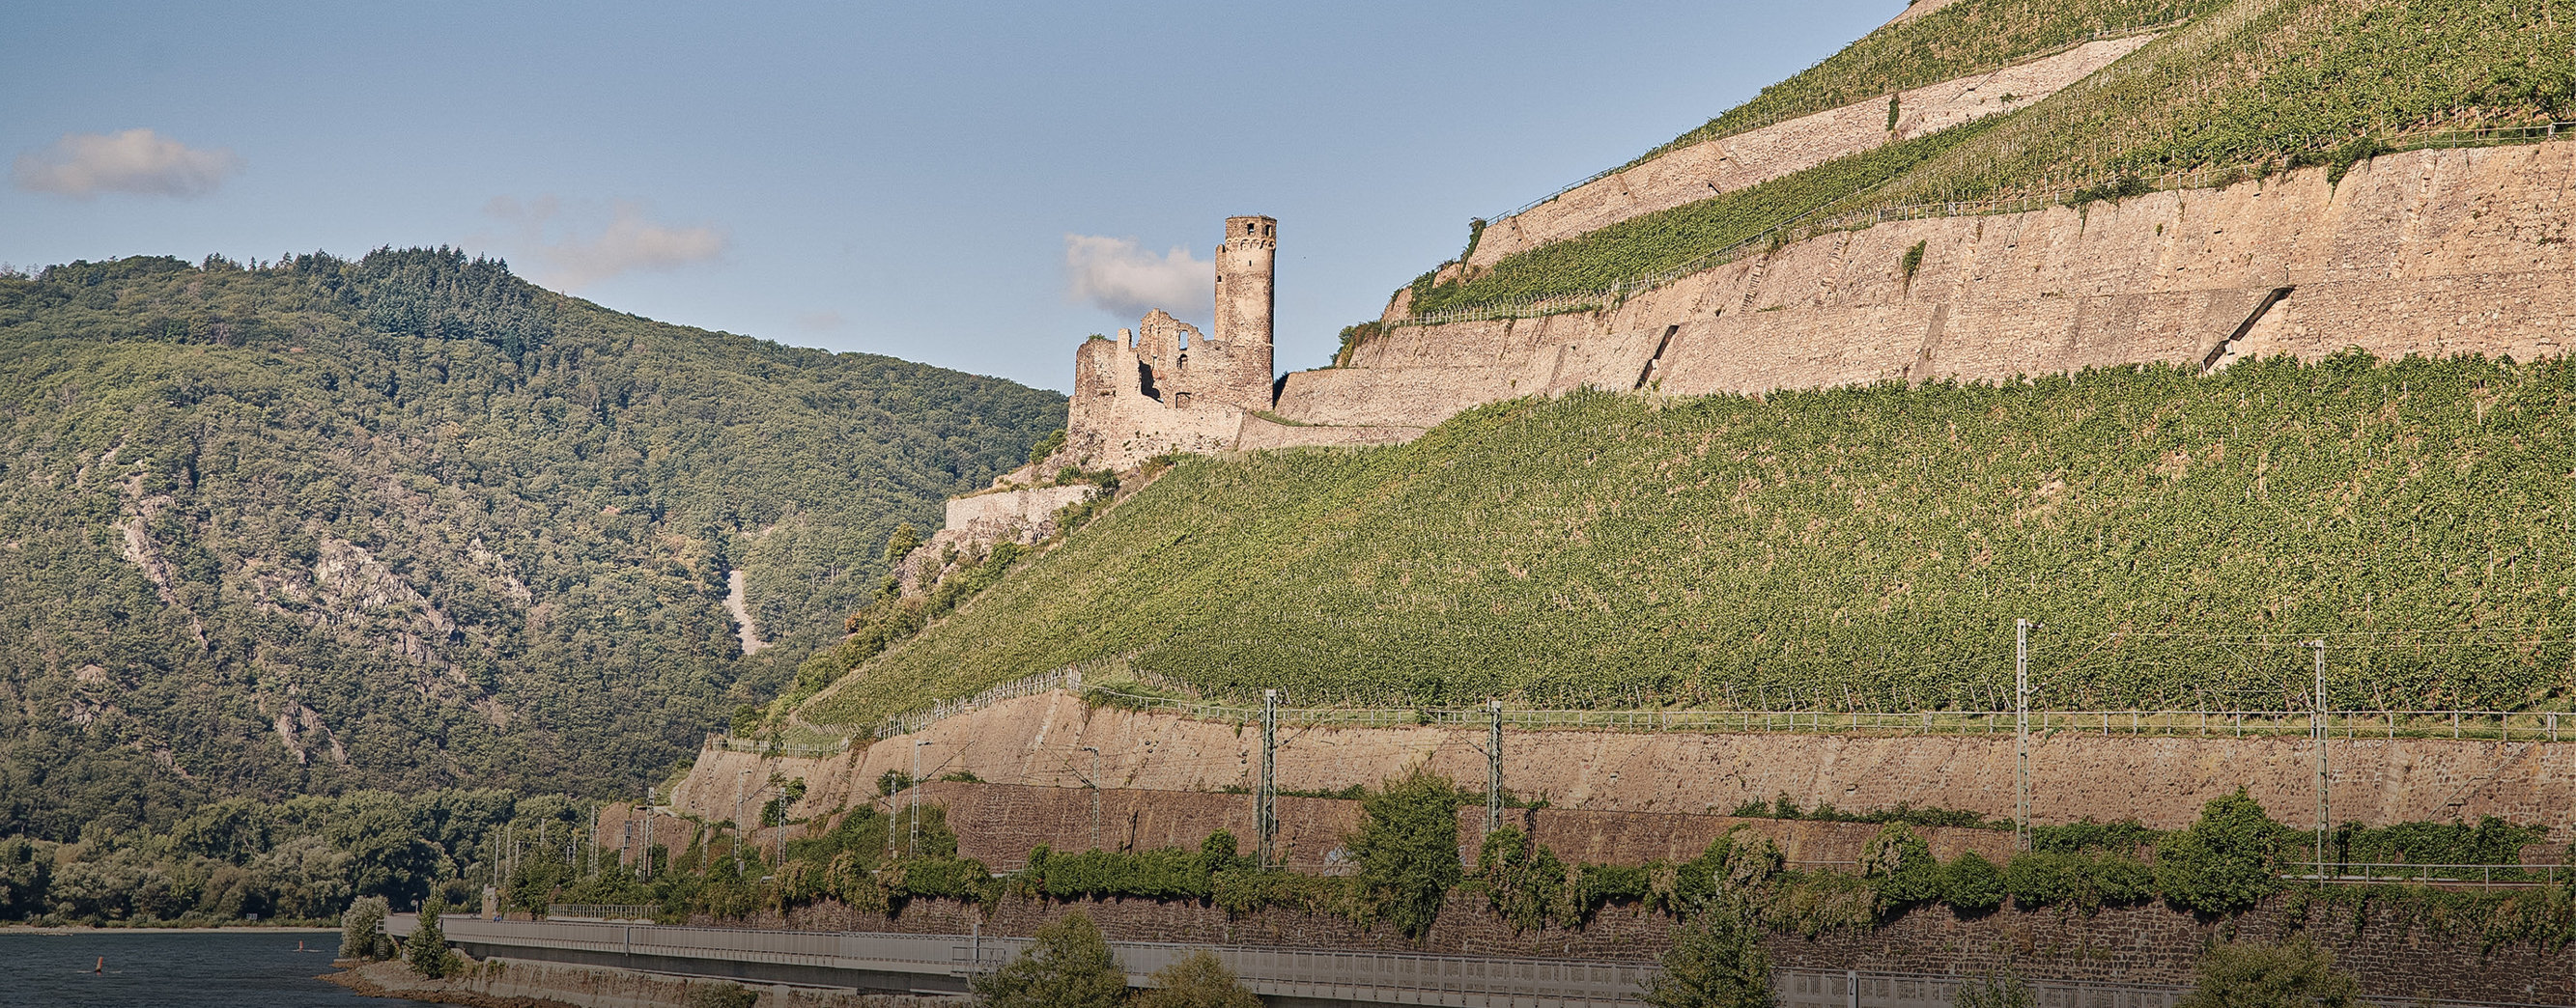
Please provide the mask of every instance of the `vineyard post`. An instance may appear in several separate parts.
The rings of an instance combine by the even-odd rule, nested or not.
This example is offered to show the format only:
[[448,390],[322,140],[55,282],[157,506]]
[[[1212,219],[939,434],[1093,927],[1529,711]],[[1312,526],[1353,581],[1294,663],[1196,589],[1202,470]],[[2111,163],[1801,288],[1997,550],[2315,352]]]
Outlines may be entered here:
[[1486,825],[1486,833],[1490,835],[1502,826],[1502,793],[1503,779],[1502,748],[1503,742],[1500,699],[1489,699],[1490,732],[1488,753],[1489,773]]
[[2025,618],[2016,619],[2016,679],[2015,706],[2017,738],[2016,743],[2015,816],[2016,850],[2026,851],[2031,848],[2029,785],[2028,654],[2028,634],[2034,623]]
[[1275,829],[1275,767],[1276,689],[1265,689],[1262,719],[1262,755],[1257,793],[1257,864],[1268,868],[1272,860]]
[[1101,797],[1099,781],[1100,777],[1099,763],[1101,754],[1097,747],[1085,746],[1081,749],[1092,754],[1092,772],[1086,782],[1091,792],[1092,832],[1092,850],[1101,850]]
[[2316,799],[2315,840],[2315,858],[2319,884],[2323,884],[2323,865],[2329,819],[2329,783],[2328,740],[2330,732],[2327,722],[2324,673],[2325,659],[2324,652],[2325,642],[2320,638],[2308,642],[2313,651],[2314,665],[2314,688],[2312,718],[2316,760],[2315,795]]
[[912,748],[912,778],[910,782],[911,798],[909,833],[907,858],[918,858],[920,804],[920,773],[921,747],[930,743],[928,739],[916,739]]

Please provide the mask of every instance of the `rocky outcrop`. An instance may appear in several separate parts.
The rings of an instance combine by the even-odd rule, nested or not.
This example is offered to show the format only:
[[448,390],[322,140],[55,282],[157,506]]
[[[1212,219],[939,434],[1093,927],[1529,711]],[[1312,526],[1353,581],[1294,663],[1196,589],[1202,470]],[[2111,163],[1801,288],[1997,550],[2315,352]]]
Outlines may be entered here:
[[2096,72],[2152,41],[2156,35],[2090,42],[2012,67],[1899,92],[1894,127],[1888,122],[1889,98],[1878,98],[1683,147],[1574,188],[1529,209],[1488,224],[1466,262],[1471,269],[1486,268],[1512,254],[1586,233],[1639,215],[1688,204],[1879,147],[2027,106]]
[[[1478,403],[1587,386],[1693,394],[1833,386],[1878,381],[1986,380],[2149,362],[2222,366],[2235,356],[2283,354],[2315,359],[2354,346],[2384,358],[2486,354],[2526,359],[2562,354],[2576,344],[2576,261],[2567,193],[2576,180],[2576,142],[2415,152],[2377,157],[2331,183],[2321,168],[2215,189],[2166,192],[2075,208],[1899,221],[1811,238],[1649,290],[1605,312],[1392,329],[1354,351],[1351,367],[1289,375],[1276,411],[1299,422],[1427,427]],[[1903,265],[1918,242],[1924,249],[1910,276]]]
[[[1856,813],[1908,804],[2009,817],[2014,806],[2014,741],[2011,735],[1910,735],[1863,730],[1829,734],[1564,731],[1506,733],[1505,785],[1516,794],[1548,796],[1556,808],[1692,814],[1720,813],[1785,794],[1807,808],[1825,802]],[[1100,749],[1100,777],[1108,787],[1210,792],[1248,783],[1259,759],[1260,734],[1228,724],[1087,706],[1071,694],[1058,692],[1005,701],[831,758],[776,760],[706,749],[671,798],[674,807],[713,819],[732,819],[734,787],[777,771],[809,783],[799,816],[868,802],[886,770],[911,771],[912,741],[922,740],[925,775],[964,773],[995,783],[1077,787],[1092,765],[1084,746]],[[2042,823],[2136,818],[2156,829],[2188,826],[2205,802],[2243,788],[2285,822],[2304,822],[2313,815],[2314,754],[2306,737],[2231,737],[2222,718],[2208,735],[2130,735],[2108,714],[2099,730],[2057,730],[2034,737],[2031,778],[2033,816]],[[2350,738],[2332,743],[2334,820],[2376,824],[2489,816],[2550,827],[2554,844],[2576,837],[2576,735],[2559,743]],[[1379,783],[1417,763],[1452,779],[1479,785],[1487,772],[1481,727],[1300,728],[1278,752],[1277,786],[1284,790],[1326,791]]]

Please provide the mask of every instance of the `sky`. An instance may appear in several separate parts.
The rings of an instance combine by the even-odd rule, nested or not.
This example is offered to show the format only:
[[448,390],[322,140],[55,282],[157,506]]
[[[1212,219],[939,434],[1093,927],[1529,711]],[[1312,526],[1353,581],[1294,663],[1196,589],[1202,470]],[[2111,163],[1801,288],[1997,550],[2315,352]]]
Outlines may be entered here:
[[1342,326],[1377,317],[1391,291],[1462,249],[1470,218],[1497,216],[1669,140],[1838,49],[1901,11],[1903,0],[1660,3],[530,4],[143,4],[111,2],[14,6],[1,33],[0,262],[20,268],[142,254],[270,260],[289,253],[448,244],[504,258],[531,280],[635,315],[806,346],[877,353],[1067,390],[1074,347],[1157,306],[1206,327],[1210,253],[1229,214],[1279,218],[1277,357],[1282,372],[1327,364]]

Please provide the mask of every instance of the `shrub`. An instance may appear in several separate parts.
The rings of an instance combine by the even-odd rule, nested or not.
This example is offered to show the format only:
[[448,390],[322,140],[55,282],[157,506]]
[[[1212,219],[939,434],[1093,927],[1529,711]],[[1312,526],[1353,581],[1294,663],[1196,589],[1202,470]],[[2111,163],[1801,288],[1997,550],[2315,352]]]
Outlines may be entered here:
[[342,915],[343,933],[338,956],[345,959],[367,959],[376,957],[383,924],[389,912],[388,902],[381,896],[358,897]]
[[411,968],[423,977],[435,979],[452,975],[458,967],[457,958],[445,941],[438,917],[448,910],[443,900],[433,898],[421,908],[416,925],[406,944],[406,957]]
[[1260,1008],[1264,1003],[1212,954],[1205,951],[1197,951],[1152,974],[1153,987],[1139,993],[1132,1002],[1135,1008]]
[[1991,912],[2000,906],[2006,894],[2003,875],[1992,862],[1973,850],[1961,854],[1941,868],[1942,901],[1956,912],[1965,915],[1976,915]]
[[1448,890],[1458,884],[1462,875],[1458,854],[1456,817],[1460,799],[1456,786],[1419,768],[1362,801],[1365,820],[1345,845],[1360,865],[1360,879],[1381,913],[1409,937],[1419,938],[1432,926]]
[[1520,828],[1507,826],[1487,834],[1480,848],[1475,884],[1484,891],[1491,909],[1519,931],[1539,930],[1552,922],[1571,927],[1577,914],[1568,890],[1569,868],[1554,852],[1530,839]]
[[1902,907],[1939,898],[1942,890],[1942,868],[1932,855],[1926,842],[1905,825],[1892,823],[1883,828],[1864,851],[1862,869],[1865,876],[1873,881],[1882,900],[1891,907]]
[[1661,971],[1644,985],[1642,1000],[1656,1008],[1773,1008],[1778,1002],[1771,986],[1769,959],[1760,946],[1761,932],[1741,916],[1728,912],[1703,913],[1674,931],[1674,947],[1660,959]]
[[688,987],[685,1003],[686,1008],[752,1008],[758,1000],[758,993],[745,985],[720,981],[703,984],[693,984]]
[[1084,914],[1074,913],[1038,929],[1029,949],[994,973],[969,981],[980,1004],[993,1008],[1117,1008],[1127,1000],[1126,976],[1096,926]]
[[1952,1002],[1953,1008],[2033,1008],[2034,999],[2027,983],[2015,972],[2008,967],[2003,973],[1987,975],[1972,981],[1964,981],[1955,989]]
[[2202,816],[2188,829],[2168,835],[2159,843],[2155,873],[2158,891],[2174,906],[2202,914],[2230,914],[2250,907],[2280,889],[2278,853],[2288,829],[2273,821],[2243,789],[2205,804]]
[[2303,935],[2281,944],[2231,943],[2214,946],[2199,963],[2194,989],[2177,1004],[2177,1008],[2344,1008],[2359,1002],[2358,984],[2351,975],[2334,969],[2331,953]]
[[2153,892],[2153,871],[2131,856],[2094,849],[2080,853],[2033,851],[2015,855],[2004,868],[2005,887],[2017,906],[2028,909],[2048,905],[2061,905],[2090,912],[2108,904],[2125,904],[2145,901]]

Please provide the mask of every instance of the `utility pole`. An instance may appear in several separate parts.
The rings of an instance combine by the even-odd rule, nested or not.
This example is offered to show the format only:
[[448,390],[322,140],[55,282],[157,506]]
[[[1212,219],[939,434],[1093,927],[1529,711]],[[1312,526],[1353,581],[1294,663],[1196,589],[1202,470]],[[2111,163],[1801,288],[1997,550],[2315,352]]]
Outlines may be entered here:
[[921,747],[930,743],[928,739],[916,739],[913,745],[912,760],[913,765],[911,791],[908,858],[918,858],[920,802]]
[[2015,692],[2016,738],[2015,818],[2016,850],[2027,851],[2032,848],[2029,790],[2028,638],[2032,623],[2029,619],[2016,619],[2016,687]]
[[1092,850],[1101,850],[1101,797],[1099,781],[1100,767],[1100,751],[1097,747],[1085,746],[1080,749],[1092,754],[1092,773],[1086,781],[1091,792],[1091,802]]
[[1485,831],[1489,836],[1502,826],[1503,760],[1502,751],[1503,741],[1500,699],[1489,699],[1488,707],[1490,723],[1488,755],[1489,773],[1487,810]]
[[2316,813],[2315,870],[2322,886],[2324,872],[2324,857],[2329,826],[2329,788],[2328,739],[2330,734],[2326,712],[2327,700],[2324,677],[2324,640],[2317,639],[2310,642],[2314,660],[2314,691],[2312,701],[2312,729],[2316,758]]
[[1257,864],[1265,868],[1271,864],[1274,848],[1275,822],[1275,762],[1277,689],[1265,689],[1262,721],[1262,754],[1257,794]]

